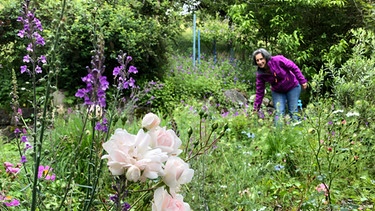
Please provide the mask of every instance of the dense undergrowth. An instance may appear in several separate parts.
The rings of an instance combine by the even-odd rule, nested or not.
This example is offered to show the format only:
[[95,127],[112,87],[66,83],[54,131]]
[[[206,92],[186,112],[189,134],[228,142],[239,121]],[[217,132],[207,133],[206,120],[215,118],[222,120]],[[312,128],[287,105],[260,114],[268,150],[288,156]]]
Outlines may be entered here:
[[[353,106],[345,107],[332,97],[315,99],[300,111],[305,120],[295,125],[285,118],[283,128],[274,128],[272,114],[266,113],[263,119],[252,113],[251,105],[224,103],[225,99],[220,95],[225,89],[236,88],[250,94],[249,81],[239,79],[235,84],[231,77],[243,78],[242,70],[224,60],[217,64],[212,64],[211,59],[203,60],[201,66],[194,68],[189,65],[192,59],[176,56],[176,64],[171,66],[171,74],[165,83],[174,83],[177,98],[170,99],[173,91],[166,86],[154,93],[158,103],[164,101],[165,110],[157,106],[149,109],[163,117],[163,125],[174,129],[182,141],[182,149],[193,149],[200,146],[208,139],[213,140],[215,135],[209,136],[213,124],[217,124],[219,128],[229,125],[225,135],[208,150],[188,162],[195,173],[192,182],[182,187],[184,199],[195,210],[372,210],[374,205],[374,179],[375,170],[372,163],[375,153],[373,144],[374,126],[370,120],[372,113],[362,113],[365,100],[358,100]],[[105,136],[97,136],[89,124],[82,132],[85,110],[74,110],[71,114],[65,112],[56,114],[45,138],[42,162],[51,166],[56,177],[55,181],[41,181],[40,186],[42,205],[45,209],[56,210],[61,202],[61,193],[68,187],[68,193],[62,207],[69,210],[80,210],[85,198],[89,176],[86,169],[91,165],[89,161],[92,151],[97,163],[101,155],[101,143],[106,141]],[[11,177],[3,170],[1,184],[4,193],[20,199],[22,207],[26,209],[29,205],[27,179],[23,171]],[[98,210],[111,209],[109,196],[114,193],[111,187],[111,176],[104,165],[99,170],[101,174],[96,195],[91,206]],[[18,163],[19,158],[16,147],[19,140],[2,139],[2,162]],[[110,128],[109,134],[116,128],[123,128],[135,134],[140,124],[140,118],[120,120]],[[148,202],[150,195],[144,195],[141,201],[133,205],[135,209],[150,209]],[[129,203],[138,199],[139,195],[134,193],[125,198]],[[142,189],[143,185],[139,184],[135,189]],[[94,135],[99,141],[92,142]],[[220,77],[229,73],[229,77]],[[82,140],[79,145],[77,140]]]
[[[191,181],[181,186],[181,195],[193,210],[374,210],[375,198],[375,169],[373,163],[375,156],[374,140],[375,136],[373,97],[372,98],[375,51],[373,32],[361,29],[352,30],[352,40],[343,40],[326,54],[326,65],[309,82],[309,99],[299,112],[303,120],[296,123],[284,118],[282,127],[274,127],[273,114],[265,111],[262,118],[252,112],[251,102],[232,102],[223,95],[226,90],[240,91],[248,99],[254,92],[254,68],[250,65],[251,61],[237,61],[224,53],[215,58],[207,53],[199,59],[201,63],[194,66],[188,52],[180,50],[170,57],[166,76],[161,80],[148,82],[136,89],[129,83],[131,75],[137,72],[128,65],[129,55],[119,54],[119,65],[113,81],[118,83],[107,87],[104,79],[100,77],[100,84],[104,90],[110,90],[106,106],[93,107],[81,92],[77,97],[85,99],[86,105],[54,108],[48,105],[49,101],[42,97],[34,100],[35,114],[29,119],[22,119],[22,110],[14,109],[19,124],[14,126],[15,138],[11,140],[4,136],[1,140],[1,161],[6,167],[1,170],[0,184],[1,210],[64,210],[129,210],[151,210],[154,190],[164,184],[159,177],[142,182],[132,181],[136,176],[112,175],[101,156],[111,153],[103,150],[103,144],[112,138],[116,128],[121,128],[134,135],[142,126],[142,117],[150,111],[161,117],[161,125],[173,130],[182,142],[178,149],[184,150],[178,155],[187,162],[194,171],[194,176]],[[103,44],[99,36],[90,71],[103,68]],[[347,47],[346,42],[354,46],[352,56],[341,66],[337,66],[336,61]],[[333,91],[321,96],[328,79]],[[86,85],[92,85],[90,80],[85,80]],[[46,81],[41,80],[34,89]],[[14,82],[14,95],[18,91]],[[94,103],[102,105],[100,100]],[[13,105],[17,105],[16,97]]]

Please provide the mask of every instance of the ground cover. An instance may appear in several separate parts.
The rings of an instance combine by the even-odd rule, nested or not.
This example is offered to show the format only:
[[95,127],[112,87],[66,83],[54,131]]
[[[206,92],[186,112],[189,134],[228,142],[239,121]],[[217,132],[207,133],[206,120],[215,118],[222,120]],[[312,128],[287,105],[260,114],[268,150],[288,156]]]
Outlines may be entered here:
[[[225,108],[216,101],[220,91],[211,89],[211,96],[195,99],[191,97],[184,101],[175,102],[176,106],[168,114],[158,113],[162,117],[162,124],[173,129],[182,141],[181,149],[185,149],[181,156],[186,158],[205,143],[214,143],[210,147],[188,162],[195,173],[191,182],[182,186],[183,199],[195,210],[372,210],[374,202],[374,176],[375,170],[372,163],[374,156],[374,147],[372,143],[374,132],[370,123],[361,121],[361,114],[352,109],[334,107],[334,102],[328,99],[320,100],[305,106],[301,113],[304,120],[297,124],[285,119],[282,129],[274,127],[272,113],[265,113],[264,118],[260,118],[251,112],[251,105],[238,104]],[[44,142],[42,163],[53,168],[54,181],[46,179],[40,183],[40,190],[43,194],[43,208],[57,210],[62,200],[61,193],[69,186],[66,201],[61,204],[64,209],[76,210],[84,204],[90,185],[86,185],[90,178],[87,170],[92,162],[100,162],[100,156],[104,154],[101,150],[101,144],[107,140],[104,136],[92,137],[97,136],[91,126],[84,127],[85,110],[74,110],[71,114],[66,113],[56,114],[54,121],[45,137],[48,141]],[[27,174],[23,170],[12,176],[5,168],[2,170],[1,185],[4,194],[20,199],[20,207],[28,208],[30,187],[23,185],[22,180],[27,185]],[[93,207],[98,210],[113,209],[113,203],[108,197],[115,193],[111,187],[111,175],[104,165],[90,171],[101,172],[98,185],[98,193],[93,199]],[[16,165],[21,157],[17,151],[17,143],[25,144],[19,139],[7,140],[3,137],[1,146],[2,163],[10,162]],[[109,130],[111,135],[115,128],[123,128],[135,135],[140,125],[141,118],[131,120],[119,121]],[[140,195],[133,193],[123,199],[138,210],[142,207],[146,210],[150,209],[149,199],[144,194],[139,204],[132,204]],[[213,61],[209,59],[201,66],[206,68],[201,71],[215,75],[218,70],[207,64]],[[178,61],[186,61],[179,64],[181,70],[188,67],[191,60],[182,56]],[[154,182],[129,186],[137,190],[152,186]],[[228,128],[220,140],[216,139],[226,124]],[[217,134],[209,134],[214,124],[217,128]],[[180,71],[178,78],[182,74],[191,77],[191,73]],[[238,83],[235,87],[246,87]],[[191,83],[190,79],[183,82]]]
[[[224,53],[215,59],[210,54],[202,54],[201,63],[193,67],[190,53],[176,51],[176,55],[171,55],[166,77],[161,81],[147,83],[143,90],[136,90],[131,76],[139,71],[129,64],[131,56],[123,53],[118,56],[119,65],[113,69],[114,83],[107,101],[103,92],[110,88],[102,74],[104,43],[99,38],[88,76],[82,78],[87,87],[78,90],[75,97],[82,98],[85,105],[67,108],[50,106],[48,95],[32,99],[35,110],[30,119],[23,119],[22,110],[16,108],[17,102],[13,102],[16,122],[13,130],[15,138],[1,137],[1,162],[5,165],[0,174],[0,194],[0,210],[160,210],[160,201],[169,201],[171,205],[198,210],[374,210],[375,171],[373,160],[375,156],[373,114],[371,98],[356,98],[354,91],[351,96],[337,94],[323,97],[313,95],[300,111],[302,122],[291,122],[288,118],[282,119],[283,127],[275,127],[272,112],[264,111],[263,115],[253,114],[251,102],[228,102],[223,93],[227,90],[236,90],[248,98],[253,93],[254,73],[249,61],[236,61]],[[155,143],[148,148],[143,140],[153,139],[158,136],[151,132],[160,124],[159,132],[169,130],[166,136],[172,140],[167,152],[161,154]],[[40,73],[44,57],[35,54],[24,57],[24,62],[34,64],[22,67],[23,73],[31,73],[32,79]],[[183,160],[178,163],[180,172],[166,179],[169,157],[177,156]],[[316,75],[310,81],[312,93],[316,93],[325,75]],[[122,140],[127,146],[105,147],[104,142]],[[149,121],[142,118],[151,111],[161,119],[154,117]],[[333,76],[338,85],[344,72],[344,68],[340,73]],[[37,36],[32,45],[43,45],[41,37]],[[348,94],[352,87],[340,87]],[[132,95],[122,95],[126,88]],[[132,160],[131,165],[123,160]],[[195,175],[190,178],[192,169]],[[17,90],[14,82],[15,96]]]

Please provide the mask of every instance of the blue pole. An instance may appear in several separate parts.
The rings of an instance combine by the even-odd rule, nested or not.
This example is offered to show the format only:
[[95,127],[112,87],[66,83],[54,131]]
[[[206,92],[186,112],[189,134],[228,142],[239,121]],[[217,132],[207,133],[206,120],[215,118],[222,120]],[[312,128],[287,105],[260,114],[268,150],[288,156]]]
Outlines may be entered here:
[[214,64],[218,63],[217,62],[217,58],[216,45],[216,39],[214,38],[213,44],[213,48],[214,60]]
[[198,30],[198,64],[200,64],[200,30]]
[[196,51],[195,53],[196,47],[196,14],[193,14],[193,66],[195,66],[195,57]]

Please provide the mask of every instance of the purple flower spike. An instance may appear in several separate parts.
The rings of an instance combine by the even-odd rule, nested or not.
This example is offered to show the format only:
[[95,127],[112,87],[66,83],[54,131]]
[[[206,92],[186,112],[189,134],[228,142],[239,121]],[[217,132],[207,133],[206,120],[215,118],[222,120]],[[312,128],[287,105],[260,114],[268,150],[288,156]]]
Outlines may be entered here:
[[44,39],[39,33],[35,32],[33,33],[35,34],[33,34],[36,41],[36,44],[43,46],[45,45],[45,43]]
[[27,136],[22,136],[21,138],[21,142],[25,143],[28,142]]
[[43,31],[43,28],[40,20],[36,18],[34,18],[34,22],[36,26],[36,27],[39,31]]
[[25,30],[21,30],[17,33],[17,37],[18,35],[20,38],[24,38],[25,34],[26,34]]
[[113,73],[113,74],[117,80],[117,85],[118,89],[123,89],[136,88],[135,81],[131,76],[130,78],[130,74],[135,74],[139,72],[135,66],[129,66],[128,71],[127,68],[128,66],[130,61],[132,61],[132,57],[130,56],[126,56],[126,53],[122,53],[121,51],[117,58],[118,62],[119,62],[120,66],[114,68]]
[[127,211],[131,208],[130,204],[125,202],[122,206],[122,211]]
[[113,71],[113,75],[115,76],[119,75],[122,69],[122,66],[118,66],[120,67],[115,67]]
[[[27,38],[30,42],[26,48],[27,52],[30,52],[31,56],[29,55],[24,56],[23,62],[28,63],[32,63],[33,66],[36,66],[36,68],[32,70],[36,73],[42,73],[42,69],[40,63],[46,64],[46,60],[45,56],[41,56],[38,58],[34,51],[35,51],[37,46],[45,46],[45,39],[36,31],[43,31],[42,22],[37,18],[36,18],[34,13],[35,9],[29,9],[29,1],[25,1],[23,5],[22,15],[16,19],[23,24],[23,29],[19,30],[17,35],[21,38]],[[28,68],[26,64],[21,67],[21,73],[27,73],[31,74],[31,72]]]
[[26,65],[22,65],[24,66],[21,66],[21,73],[28,72],[28,69]]

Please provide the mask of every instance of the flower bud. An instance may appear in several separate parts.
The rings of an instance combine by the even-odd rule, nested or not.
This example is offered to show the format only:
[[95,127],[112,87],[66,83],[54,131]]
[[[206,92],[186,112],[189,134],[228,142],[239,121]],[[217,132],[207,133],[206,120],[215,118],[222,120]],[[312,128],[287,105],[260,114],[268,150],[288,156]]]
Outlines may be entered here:
[[214,131],[218,128],[218,123],[213,123],[211,127],[213,132]]
[[203,110],[202,112],[201,110],[199,113],[200,118],[202,118],[204,114]]
[[223,131],[224,130],[225,131],[229,128],[228,123],[225,123]]
[[121,118],[122,124],[125,125],[127,120],[127,116],[125,115],[124,114]]
[[190,138],[193,132],[193,131],[192,127],[189,127],[188,132],[188,137]]
[[115,126],[119,119],[118,115],[114,114],[116,115],[113,116],[112,125]]

